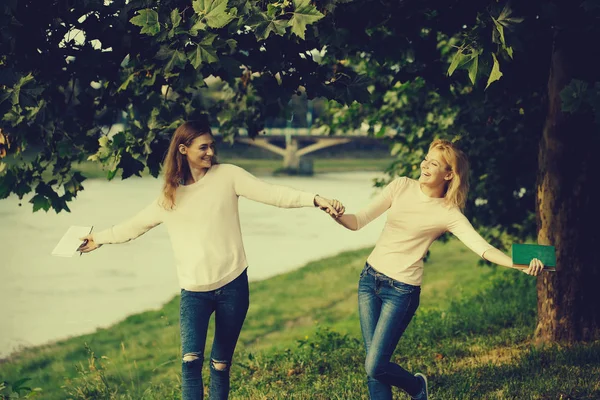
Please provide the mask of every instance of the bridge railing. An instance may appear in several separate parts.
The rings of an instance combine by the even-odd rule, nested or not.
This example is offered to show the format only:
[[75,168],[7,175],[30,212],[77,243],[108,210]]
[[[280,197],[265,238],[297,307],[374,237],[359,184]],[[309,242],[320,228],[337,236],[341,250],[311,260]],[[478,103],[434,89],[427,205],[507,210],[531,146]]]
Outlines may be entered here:
[[[260,132],[260,136],[296,136],[335,137],[343,136],[362,137],[367,137],[369,136],[367,127],[362,127],[358,129],[342,131],[341,130],[333,134],[328,134],[325,126],[317,128],[303,128],[299,127],[267,128]],[[248,136],[247,130],[244,128],[239,128],[238,133],[239,136]],[[219,135],[219,127],[210,127],[214,135]],[[392,129],[388,129],[390,136],[396,133],[396,130]]]

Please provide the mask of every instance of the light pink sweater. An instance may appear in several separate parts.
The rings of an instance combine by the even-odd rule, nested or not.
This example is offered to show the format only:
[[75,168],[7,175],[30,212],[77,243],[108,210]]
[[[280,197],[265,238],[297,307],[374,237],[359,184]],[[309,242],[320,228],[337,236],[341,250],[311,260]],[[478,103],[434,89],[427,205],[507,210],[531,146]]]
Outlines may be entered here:
[[219,164],[211,167],[203,178],[193,184],[179,187],[176,192],[176,209],[167,211],[159,205],[159,197],[131,219],[94,235],[95,242],[99,244],[116,243],[123,243],[138,237],[159,224],[165,223],[168,231],[175,256],[180,287],[190,291],[208,291],[217,289],[232,281],[242,273],[247,266],[240,225],[238,207],[238,197],[242,196],[259,202],[284,208],[314,207],[314,194],[264,182],[239,167],[228,164]]
[[443,198],[431,198],[423,193],[418,181],[405,177],[401,177],[394,180],[365,208],[356,214],[358,229],[363,227],[389,209],[386,223],[374,249],[367,260],[373,268],[393,279],[412,285],[422,285],[423,259],[431,244],[440,236],[447,231],[451,232],[468,247],[480,256],[493,247],[476,232],[468,220],[457,207],[447,207]]

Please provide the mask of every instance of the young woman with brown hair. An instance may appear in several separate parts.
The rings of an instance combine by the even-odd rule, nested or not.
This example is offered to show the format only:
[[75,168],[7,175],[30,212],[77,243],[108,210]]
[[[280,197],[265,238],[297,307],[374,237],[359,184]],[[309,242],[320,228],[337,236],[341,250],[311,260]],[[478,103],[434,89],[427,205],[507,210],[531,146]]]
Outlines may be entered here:
[[172,138],[164,164],[164,187],[160,196],[133,218],[106,230],[86,236],[80,251],[89,252],[104,244],[128,242],[162,223],[166,225],[175,255],[179,283],[181,288],[180,323],[182,350],[182,394],[184,400],[203,399],[202,365],[209,318],[215,312],[215,335],[210,359],[210,399],[227,399],[230,388],[229,372],[235,347],[249,306],[247,263],[242,240],[237,200],[241,196],[263,203],[283,208],[318,207],[335,216],[337,212],[329,200],[317,195],[261,181],[237,166],[217,163],[215,143],[208,123],[189,121],[178,127]]

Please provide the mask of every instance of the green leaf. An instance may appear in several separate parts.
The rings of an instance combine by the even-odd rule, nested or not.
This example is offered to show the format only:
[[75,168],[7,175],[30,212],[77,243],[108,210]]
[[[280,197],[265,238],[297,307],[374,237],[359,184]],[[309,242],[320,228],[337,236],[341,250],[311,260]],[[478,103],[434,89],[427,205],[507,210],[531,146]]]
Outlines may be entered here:
[[228,39],[227,41],[226,39],[226,43],[229,47],[230,49],[230,51],[234,51],[237,47],[237,41],[233,39]]
[[172,57],[173,51],[174,50],[170,49],[167,45],[161,45],[159,49],[155,55],[155,58],[161,60],[165,60],[171,57]]
[[2,120],[10,123],[13,127],[19,124],[24,121],[25,117],[20,114],[21,108],[17,105],[16,105],[8,112],[3,116]]
[[130,23],[142,27],[140,33],[144,34],[148,34],[152,36],[156,35],[160,30],[160,26],[158,14],[156,11],[149,9],[144,9],[142,10],[138,10],[138,15],[137,15],[130,19]]
[[133,158],[131,154],[127,152],[123,152],[119,163],[117,167],[123,169],[122,175],[122,179],[126,179],[133,175],[140,176],[144,168],[144,164],[134,158]]
[[146,76],[142,83],[142,86],[153,86],[156,80],[157,74],[158,73],[152,72],[148,72],[147,71]]
[[32,74],[30,72],[27,76],[22,76],[12,89],[7,89],[0,99],[0,104],[9,98],[11,98],[12,106],[18,105],[25,107],[33,107],[37,105],[39,95],[43,92],[43,88],[38,86],[34,86],[35,80]]
[[25,107],[26,111],[27,111],[26,116],[28,120],[33,120],[36,115],[46,106],[46,101],[42,99],[39,102],[36,106],[32,107]]
[[178,9],[177,8],[171,11],[171,21],[174,29],[180,25],[182,19]]
[[196,48],[188,53],[188,59],[195,69],[198,69],[202,63],[211,63],[218,62],[219,60],[215,50],[212,45],[214,40],[217,36],[216,34],[207,34],[199,44],[197,44]]
[[228,0],[194,0],[192,4],[194,11],[201,17],[201,22],[205,23],[212,28],[222,28],[234,19],[236,15],[226,11]]
[[29,202],[34,205],[33,206],[33,212],[36,212],[43,208],[44,211],[48,211],[51,205],[51,203],[49,199],[44,196],[40,194],[36,194]]
[[20,199],[26,194],[30,192],[32,190],[30,185],[27,182],[23,181],[19,181],[15,187],[13,191]]
[[448,70],[448,76],[451,76],[459,65],[464,61],[465,57],[465,55],[461,52],[464,51],[460,48],[454,56]]
[[12,97],[12,94],[13,90],[11,89],[7,89],[4,91],[5,92],[0,94],[0,104],[1,104],[8,99]]
[[281,2],[273,4],[273,3],[267,5],[267,15],[269,19],[273,19],[277,16],[283,14],[283,11],[284,3]]
[[562,102],[561,107],[563,112],[573,113],[577,111],[581,106],[587,95],[588,83],[584,81],[576,79],[574,79],[567,85],[566,85],[560,93],[560,97]]
[[500,43],[504,46],[506,46],[505,38],[504,33],[504,29],[503,25],[499,23],[496,19],[492,17],[493,23],[494,21],[494,26],[495,30],[493,31],[492,40],[495,43]]
[[475,85],[478,68],[478,61],[479,55],[480,54],[476,53],[473,56],[472,61],[470,61],[468,68],[468,74],[471,81],[474,86],[474,83]]
[[73,150],[72,142],[64,139],[56,143],[56,151],[59,156],[59,157],[63,158],[68,156]]
[[109,143],[110,139],[106,136],[102,136],[98,139],[99,147],[107,147]]
[[184,53],[176,49],[174,50],[161,48],[157,54],[156,57],[160,59],[168,59],[168,60],[164,67],[164,72],[172,71],[175,67],[184,68],[187,61],[186,57]]
[[107,180],[111,180],[115,177],[118,170],[116,167],[115,169],[111,170],[108,171],[107,176]]
[[83,186],[81,185],[80,181],[77,176],[74,176],[68,181],[64,183],[64,188],[65,192],[71,194],[72,196],[76,196],[79,191],[83,190]]
[[9,169],[4,175],[5,176],[0,176],[0,199],[3,199],[9,196],[17,182],[14,172]]
[[206,30],[207,25],[201,20],[199,20],[190,28],[189,33],[192,36],[197,36],[198,32]]
[[323,18],[325,16],[318,11],[316,7],[310,4],[310,0],[293,0],[295,9],[293,13],[293,16],[289,22],[289,24],[292,28],[292,32],[301,38],[305,39],[306,26],[315,22]]
[[124,133],[120,132],[116,134],[110,139],[112,143],[109,145],[113,148],[117,149],[125,145],[126,141],[126,137]]
[[120,91],[126,90],[129,85],[133,80],[135,76],[134,73],[131,73],[126,79],[119,87],[117,90],[117,92],[122,92]]
[[231,85],[235,85],[235,79],[240,77],[242,74],[242,63],[235,58],[226,56],[222,56],[220,59],[220,64],[224,73],[220,75],[224,80],[229,82]]
[[181,14],[180,14],[178,9],[177,8],[171,11],[170,17],[172,28],[169,30],[168,35],[169,38],[173,38],[174,36],[182,33],[186,33],[186,31],[184,27],[180,27],[180,24],[182,20]]
[[285,35],[286,29],[288,26],[288,21],[284,20],[278,20],[263,13],[259,13],[256,17],[257,17],[257,21],[250,25],[254,30],[256,38],[258,41],[266,40],[271,32],[273,32],[278,35],[281,36]]
[[493,61],[493,65],[492,70],[489,77],[486,86],[486,90],[492,82],[499,80],[502,76],[503,75],[501,71],[500,70],[498,61],[495,54],[493,53],[492,52]]
[[525,19],[522,18],[514,17],[510,17],[512,14],[512,10],[510,7],[508,2],[507,2],[497,19],[497,22],[510,29],[512,29],[512,25],[514,25],[520,23]]

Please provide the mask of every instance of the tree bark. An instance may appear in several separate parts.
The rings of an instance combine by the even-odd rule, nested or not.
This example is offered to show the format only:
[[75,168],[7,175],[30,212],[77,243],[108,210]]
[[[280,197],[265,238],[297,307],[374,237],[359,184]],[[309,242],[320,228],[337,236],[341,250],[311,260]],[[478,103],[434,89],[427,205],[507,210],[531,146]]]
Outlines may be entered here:
[[[556,28],[548,85],[548,111],[538,156],[539,162],[537,193],[537,209],[538,243],[556,245],[557,257],[557,272],[543,272],[537,283],[538,303],[538,322],[535,335],[537,342],[559,342],[568,343],[600,339],[600,216],[597,192],[600,181],[600,130],[594,119],[594,115],[589,105],[584,105],[575,113],[562,112],[560,93],[573,79],[579,79],[589,83],[590,87],[600,79],[597,45],[585,45],[591,38],[585,39],[576,24]],[[578,2],[574,2],[573,7],[579,7]]]

